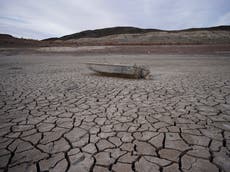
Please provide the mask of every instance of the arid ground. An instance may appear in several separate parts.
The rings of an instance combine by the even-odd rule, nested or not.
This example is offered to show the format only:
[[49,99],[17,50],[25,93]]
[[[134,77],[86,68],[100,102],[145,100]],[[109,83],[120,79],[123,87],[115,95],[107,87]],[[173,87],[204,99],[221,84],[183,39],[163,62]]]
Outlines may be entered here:
[[[119,47],[105,52],[100,50],[106,47],[62,48],[12,49],[1,48],[0,53],[0,171],[19,172],[49,171],[60,172],[66,171],[73,172],[85,172],[89,171],[102,172],[106,171],[123,172],[135,171],[142,172],[175,172],[179,171],[188,172],[228,172],[230,168],[230,56],[229,45],[223,49],[214,47],[203,50],[202,46],[193,47],[185,52],[187,46],[182,47],[178,46],[170,49],[157,47],[148,49],[129,47],[125,50]],[[87,69],[85,62],[136,64],[146,65],[151,71],[151,75],[146,79],[139,80],[126,78],[108,77],[98,75]]]

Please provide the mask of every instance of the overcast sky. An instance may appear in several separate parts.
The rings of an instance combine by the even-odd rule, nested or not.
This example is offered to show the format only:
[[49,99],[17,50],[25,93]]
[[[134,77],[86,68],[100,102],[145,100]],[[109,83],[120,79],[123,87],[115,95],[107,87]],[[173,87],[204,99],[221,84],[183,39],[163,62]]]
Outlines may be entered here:
[[132,26],[144,28],[152,28],[172,30],[194,27],[206,27],[220,25],[230,25],[230,0],[0,0],[0,33],[7,33],[19,37],[38,39],[42,39],[50,37],[57,37],[78,32],[83,30],[94,29],[117,26]]

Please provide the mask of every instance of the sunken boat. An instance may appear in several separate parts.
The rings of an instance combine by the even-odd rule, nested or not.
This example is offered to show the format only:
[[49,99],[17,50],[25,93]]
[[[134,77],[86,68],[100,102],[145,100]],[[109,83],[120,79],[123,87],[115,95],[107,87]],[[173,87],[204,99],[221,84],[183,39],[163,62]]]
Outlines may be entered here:
[[124,77],[128,77],[132,78],[143,79],[147,77],[149,75],[150,71],[150,70],[143,66],[131,65],[114,64],[98,63],[86,63],[89,69],[100,74],[105,75],[112,75]]

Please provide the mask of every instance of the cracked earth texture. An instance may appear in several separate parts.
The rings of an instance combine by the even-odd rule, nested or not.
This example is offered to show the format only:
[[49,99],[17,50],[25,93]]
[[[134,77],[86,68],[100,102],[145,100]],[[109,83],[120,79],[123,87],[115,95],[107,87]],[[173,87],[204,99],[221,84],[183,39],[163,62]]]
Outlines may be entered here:
[[[137,171],[142,172],[175,172],[179,171],[188,172],[230,172],[230,57],[222,55],[218,56],[172,55],[125,55],[82,56],[51,54],[0,55],[0,171],[19,172],[49,171],[60,172],[85,172],[89,171],[100,172],[108,171],[121,172]],[[145,80],[138,80],[125,78],[107,77],[96,75],[87,69],[83,62],[98,62],[146,64],[151,69],[151,76]]]

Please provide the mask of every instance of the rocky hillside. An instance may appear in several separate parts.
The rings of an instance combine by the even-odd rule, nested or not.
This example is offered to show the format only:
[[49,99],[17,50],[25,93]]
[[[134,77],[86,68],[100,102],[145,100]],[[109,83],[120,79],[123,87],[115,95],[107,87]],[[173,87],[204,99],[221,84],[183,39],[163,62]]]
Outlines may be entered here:
[[36,40],[28,39],[17,38],[12,36],[8,34],[0,34],[0,47],[24,47],[39,46],[45,44],[45,41],[44,43],[41,41]]
[[64,36],[59,38],[51,38],[40,41],[37,40],[16,38],[10,35],[6,34],[0,34],[0,47],[25,47],[48,46],[68,46],[91,45],[154,45],[187,44],[230,44],[230,26],[217,26],[219,27],[203,28],[194,28],[183,30],[168,31],[155,29],[143,29],[132,27],[118,27],[108,28],[93,30],[89,30],[69,35]]
[[153,29],[143,29],[132,27],[111,27],[113,28],[108,28],[92,30],[88,30],[77,33],[76,33],[69,35],[64,36],[59,38],[50,38],[45,40],[67,40],[72,39],[89,38],[97,38],[111,35],[126,34],[142,34],[150,32],[159,31],[161,30]]
[[82,45],[143,45],[148,44],[146,45],[153,44],[223,44],[230,43],[230,26],[217,26],[219,27],[203,28],[194,28],[183,30],[167,31],[163,30],[151,29],[143,29],[131,27],[117,27],[85,31],[65,36],[58,38],[52,38],[44,40],[44,41],[60,43],[64,43]]

